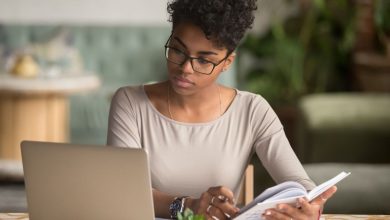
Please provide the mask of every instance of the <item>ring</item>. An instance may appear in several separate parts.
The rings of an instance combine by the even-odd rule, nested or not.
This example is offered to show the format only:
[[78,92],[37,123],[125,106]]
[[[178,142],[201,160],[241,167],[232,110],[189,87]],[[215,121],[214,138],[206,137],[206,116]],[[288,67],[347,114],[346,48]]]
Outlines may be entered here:
[[212,205],[214,202],[215,197],[214,195],[211,199],[210,204]]
[[211,210],[212,205],[209,205],[206,210],[207,213],[210,213],[210,208]]
[[222,201],[225,201],[226,197],[222,195],[218,195],[218,197],[217,198]]

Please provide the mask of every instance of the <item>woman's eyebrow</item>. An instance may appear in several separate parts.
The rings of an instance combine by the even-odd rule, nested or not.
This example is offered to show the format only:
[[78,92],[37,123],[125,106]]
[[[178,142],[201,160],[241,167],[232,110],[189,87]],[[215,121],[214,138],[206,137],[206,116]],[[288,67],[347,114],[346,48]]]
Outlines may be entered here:
[[[208,55],[218,55],[218,54],[212,51],[200,51],[198,52],[197,53],[197,54]],[[186,45],[185,46],[184,42],[181,41],[178,37],[174,37],[174,39],[186,49],[188,49]]]
[[187,48],[187,47],[178,37],[174,37],[174,39],[178,41],[186,50]]

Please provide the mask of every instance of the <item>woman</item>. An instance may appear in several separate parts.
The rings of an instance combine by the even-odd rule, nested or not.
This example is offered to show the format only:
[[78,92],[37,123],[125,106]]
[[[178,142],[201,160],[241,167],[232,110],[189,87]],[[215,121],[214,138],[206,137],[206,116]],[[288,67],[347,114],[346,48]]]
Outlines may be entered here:
[[[253,12],[256,8],[255,0],[176,0],[168,4],[168,11],[171,16],[172,32],[165,46],[168,74],[168,80],[157,84],[119,88],[112,101],[109,119],[108,144],[115,146],[145,148],[149,153],[153,191],[153,195],[156,217],[176,218],[177,213],[187,208],[210,219],[228,219],[235,216],[238,210],[235,203],[244,171],[252,155],[256,153],[269,173],[277,183],[289,180],[300,182],[308,191],[315,185],[308,177],[291,148],[285,136],[282,125],[268,103],[259,95],[219,85],[216,81],[220,74],[229,68],[235,57],[234,51],[245,32],[254,22]],[[284,204],[265,213],[265,219],[317,219],[324,201],[320,199],[310,203],[301,200],[301,209]],[[322,198],[329,198],[336,190],[332,189],[323,194]]]

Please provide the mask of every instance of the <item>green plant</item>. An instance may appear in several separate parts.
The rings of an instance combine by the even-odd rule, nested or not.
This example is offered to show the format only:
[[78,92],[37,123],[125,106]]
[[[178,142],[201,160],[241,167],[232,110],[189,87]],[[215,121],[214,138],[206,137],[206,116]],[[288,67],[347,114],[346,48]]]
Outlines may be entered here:
[[377,0],[375,6],[374,19],[375,17],[375,27],[380,43],[380,47],[386,49],[386,51],[381,51],[387,53],[387,57],[388,55],[390,58],[390,12],[389,14],[390,8],[390,1],[386,0]]
[[248,36],[244,44],[244,48],[250,51],[258,60],[259,65],[250,70],[249,74],[247,76],[247,83],[246,85],[248,90],[261,94],[273,103],[285,102],[294,99],[296,95],[302,94],[305,90],[303,82],[303,47],[296,39],[286,37],[283,28],[280,23],[273,26],[271,33],[259,40],[257,36],[251,35]]
[[[340,90],[345,90],[348,75],[349,61],[354,42],[354,14],[353,5],[347,0],[332,1],[320,0],[311,1],[307,6],[307,1],[301,0],[300,12],[284,21],[277,21],[272,24],[269,32],[261,36],[257,34],[249,34],[238,52],[249,53],[256,61],[246,76],[246,89],[262,95],[275,105],[287,103],[294,103],[302,94]],[[292,2],[286,0],[286,5]]]
[[194,215],[193,211],[188,208],[187,207],[182,215],[182,213],[178,213],[178,220],[206,220],[206,218],[202,215]]

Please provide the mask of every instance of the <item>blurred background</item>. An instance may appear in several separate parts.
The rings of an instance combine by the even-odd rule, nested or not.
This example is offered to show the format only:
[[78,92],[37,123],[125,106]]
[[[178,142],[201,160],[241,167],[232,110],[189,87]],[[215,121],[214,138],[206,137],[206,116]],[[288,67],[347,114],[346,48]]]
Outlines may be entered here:
[[[383,214],[390,214],[390,132],[390,0],[259,0],[254,26],[237,50],[237,58],[232,68],[221,76],[219,83],[260,94],[270,102],[282,122],[291,145],[307,171],[316,183],[320,183],[342,171],[351,171],[352,175],[339,184],[339,192],[328,203],[324,213]],[[0,212],[27,212],[19,145],[22,139],[104,145],[106,140],[108,110],[111,97],[118,87],[162,80],[166,78],[164,45],[170,33],[170,25],[167,21],[166,5],[167,1],[155,0],[136,1],[132,0],[66,0],[0,0]],[[274,184],[255,156],[252,162],[255,166],[255,195]]]

